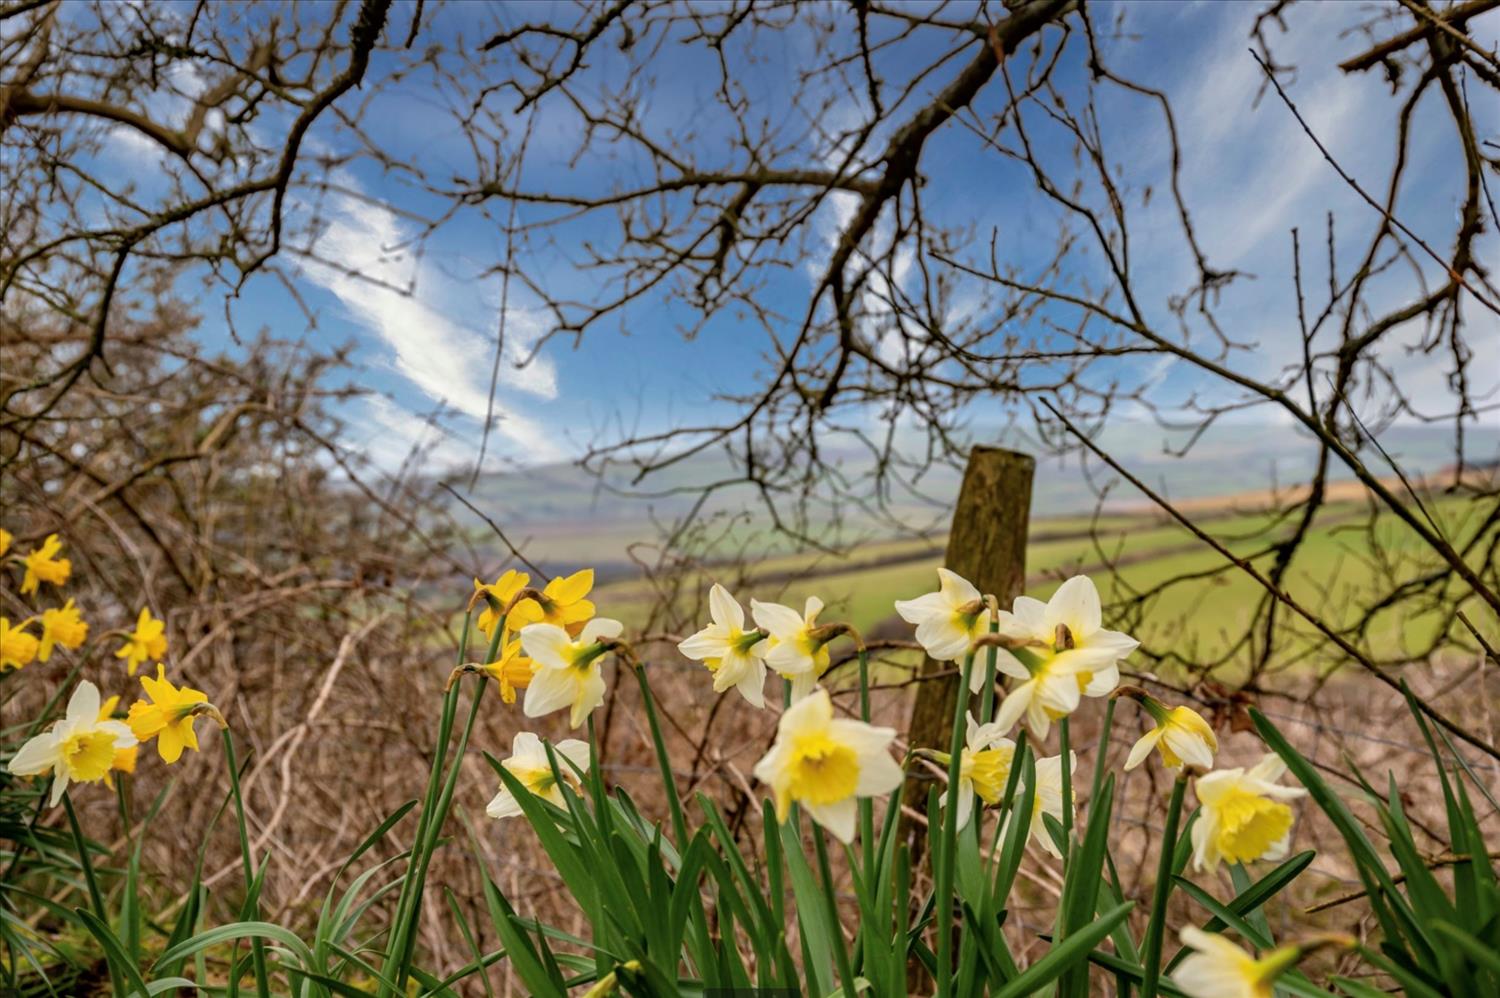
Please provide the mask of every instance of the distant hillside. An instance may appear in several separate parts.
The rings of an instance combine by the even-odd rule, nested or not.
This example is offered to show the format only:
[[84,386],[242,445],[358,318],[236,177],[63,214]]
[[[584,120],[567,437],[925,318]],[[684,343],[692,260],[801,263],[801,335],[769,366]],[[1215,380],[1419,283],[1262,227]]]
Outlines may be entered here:
[[[590,563],[607,579],[634,573],[629,546],[654,543],[664,528],[690,512],[703,485],[732,476],[732,469],[722,455],[706,454],[687,459],[632,488],[627,468],[611,474],[604,482],[572,464],[548,465],[511,473],[482,475],[472,491],[454,483],[477,507],[496,520],[533,560],[552,571]],[[1207,432],[1185,459],[1168,454],[1169,434],[1154,426],[1126,424],[1105,430],[1099,442],[1142,479],[1174,499],[1193,500],[1262,492],[1307,480],[1317,454],[1306,438],[1288,426],[1218,426]],[[818,529],[834,544],[911,533],[944,533],[962,470],[936,466],[922,477],[915,491],[894,487],[886,519],[846,504],[836,529],[827,511]],[[1085,476],[1078,456],[1039,459],[1032,506],[1034,518],[1074,516],[1094,509],[1095,488],[1114,479],[1108,469],[1093,462]],[[770,552],[789,550],[785,538],[773,537],[756,495],[746,486],[718,491],[703,508],[706,515],[738,519],[726,539]],[[1411,474],[1434,473],[1452,462],[1452,436],[1444,430],[1400,426],[1381,436],[1380,444]],[[1470,429],[1466,444],[1472,462],[1500,460],[1500,431]],[[851,483],[866,480],[872,468],[870,460],[851,451],[839,462],[839,470]],[[1143,498],[1125,482],[1111,490],[1108,504],[1115,509],[1139,508]],[[469,511],[455,508],[459,522],[474,522],[476,541],[482,541],[488,530]],[[1037,454],[1039,446],[1014,436],[1000,443]],[[1373,448],[1364,457],[1381,475],[1389,471]]]

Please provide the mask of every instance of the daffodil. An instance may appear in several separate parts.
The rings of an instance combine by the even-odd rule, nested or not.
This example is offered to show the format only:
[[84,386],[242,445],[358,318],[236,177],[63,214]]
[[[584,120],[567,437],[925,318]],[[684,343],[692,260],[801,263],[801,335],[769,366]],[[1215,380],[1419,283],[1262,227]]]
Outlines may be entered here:
[[71,597],[62,607],[49,609],[43,612],[41,620],[42,634],[37,655],[38,660],[44,662],[49,660],[55,644],[73,650],[79,648],[87,638],[88,624],[83,620]]
[[[975,796],[990,806],[999,803],[1009,777],[1015,749],[1014,742],[1003,736],[1004,730],[994,722],[979,725],[971,712],[966,717],[966,744],[962,751],[957,787],[957,827],[961,829],[966,827],[972,815]],[[946,790],[940,799],[940,804],[946,804],[950,795]]]
[[[486,585],[476,578],[474,582],[475,591],[485,593],[487,597],[484,608],[479,615],[476,627],[489,638],[493,640],[493,632],[500,619],[500,611],[496,610],[491,602],[498,603],[502,610],[506,607],[519,591],[530,584],[530,575],[511,569],[499,576],[494,583]],[[519,625],[512,622],[512,630],[516,630]]]
[[1290,945],[1274,949],[1258,959],[1221,935],[1207,932],[1194,926],[1185,926],[1181,932],[1181,941],[1192,951],[1171,975],[1172,982],[1191,998],[1273,998],[1275,980],[1294,965],[1301,955],[1299,947]]
[[792,802],[798,802],[814,820],[847,845],[853,839],[857,815],[857,798],[883,795],[895,789],[902,781],[902,769],[888,752],[896,733],[892,728],[872,726],[857,720],[834,717],[832,703],[826,690],[817,689],[785,711],[779,722],[777,736],[769,752],[755,765],[754,776],[772,789],[778,820],[785,821]]
[[[933,659],[940,661],[956,661],[964,658],[976,638],[989,630],[989,612],[980,593],[971,583],[945,568],[938,568],[940,590],[909,600],[897,600],[894,608],[905,621],[916,626],[916,639]],[[984,681],[982,671],[979,676],[979,685]]]
[[[535,733],[519,732],[513,739],[511,756],[501,762],[502,767],[535,796],[543,798],[560,807],[565,807],[566,803],[543,741]],[[569,761],[585,772],[589,764],[589,746],[579,739],[564,739],[553,746],[557,759],[557,771],[576,793],[579,784]],[[504,785],[486,807],[487,816],[497,819],[522,815],[521,805]]]
[[56,557],[63,545],[56,533],[47,537],[42,546],[27,554],[23,559],[26,569],[20,591],[22,595],[37,592],[41,580],[58,587],[65,584],[70,574],[71,564],[69,559]]
[[1268,754],[1248,772],[1242,768],[1217,770],[1197,778],[1196,791],[1202,813],[1192,829],[1195,869],[1214,871],[1221,860],[1233,863],[1246,863],[1263,859],[1278,860],[1287,855],[1294,813],[1285,801],[1306,795],[1305,789],[1283,786],[1277,782],[1286,770],[1285,764],[1275,754]]
[[149,699],[136,701],[129,709],[127,722],[138,740],[145,742],[156,736],[159,756],[167,764],[176,763],[185,748],[200,749],[194,727],[197,717],[205,711],[199,706],[208,703],[206,693],[185,686],[177,687],[166,679],[163,665],[159,664],[156,679],[142,675],[140,681]]
[[677,648],[685,657],[703,662],[713,675],[713,689],[720,693],[732,688],[737,689],[747,702],[758,708],[764,706],[763,690],[766,672],[767,635],[759,630],[745,631],[745,615],[742,607],[724,587],[716,583],[709,591],[709,606],[712,623],[680,642]]
[[0,558],[7,554],[12,543],[13,535],[8,531],[0,527]]
[[47,731],[28,740],[9,762],[9,772],[22,776],[39,776],[51,771],[54,777],[49,804],[54,806],[60,801],[70,782],[95,782],[109,775],[118,751],[136,744],[136,738],[125,724],[115,720],[101,719],[100,693],[93,683],[86,680],[79,683],[69,701],[64,716]]
[[1081,695],[1076,674],[1068,670],[1068,663],[1049,659],[1038,660],[1031,670],[1000,648],[996,665],[999,671],[1023,681],[1007,693],[997,710],[996,723],[1007,732],[1024,716],[1032,735],[1039,741],[1045,737],[1053,720],[1066,716],[1078,707]]
[[769,635],[765,647],[765,664],[792,683],[791,694],[793,701],[799,700],[814,688],[820,678],[828,669],[831,661],[827,640],[814,635],[817,629],[816,619],[825,604],[816,596],[807,598],[803,614],[781,604],[751,600],[751,615],[758,627]]
[[586,598],[595,582],[593,569],[584,569],[565,577],[555,578],[546,584],[539,599],[526,599],[512,609],[507,625],[512,630],[518,631],[529,624],[546,623],[561,627],[571,635],[577,636],[595,613],[595,605]]
[[1185,763],[1201,771],[1211,770],[1218,745],[1214,731],[1205,719],[1189,707],[1180,705],[1170,709],[1149,695],[1134,695],[1155,721],[1155,727],[1140,738],[1132,747],[1124,767],[1128,771],[1142,763],[1154,747],[1160,750],[1164,765],[1172,769],[1180,769]]
[[[1062,771],[1062,756],[1053,756],[1036,760],[1034,765],[1036,786],[1034,791],[1032,812],[1028,820],[1027,838],[1040,843],[1045,850],[1055,857],[1060,859],[1062,855],[1047,828],[1045,818],[1048,814],[1060,822],[1063,817]],[[1076,768],[1076,753],[1069,752],[1070,775]],[[1007,815],[1007,825],[1010,819]]]
[[535,670],[535,662],[523,653],[522,645],[518,638],[512,638],[503,644],[499,659],[483,666],[483,671],[499,684],[503,703],[512,704],[516,701],[516,691],[528,689]]
[[[107,786],[113,787],[112,773],[117,772],[133,774],[135,770],[139,748],[138,742],[134,740],[129,746],[116,748],[113,760],[110,767],[110,772],[105,774],[104,779]],[[117,694],[104,701],[97,716],[99,721],[115,721],[115,713],[121,697]]]
[[1083,695],[1094,697],[1108,696],[1120,683],[1118,663],[1138,646],[1139,642],[1124,633],[1103,629],[1100,597],[1094,583],[1087,576],[1074,576],[1063,583],[1046,603],[1024,595],[1015,600],[1011,611],[999,613],[997,625],[1000,634],[1039,646],[1038,656],[1047,660],[1050,672],[1072,674]]
[[140,664],[149,658],[160,659],[166,655],[168,647],[168,641],[165,635],[165,624],[163,620],[153,618],[149,608],[141,608],[135,630],[125,635],[125,643],[115,653],[115,657],[127,660],[129,675],[134,676]]
[[36,659],[39,647],[38,639],[25,629],[31,621],[25,621],[13,627],[7,618],[0,617],[0,673],[24,667]]
[[520,641],[525,652],[536,663],[522,706],[527,717],[538,717],[566,707],[570,708],[570,726],[575,728],[581,725],[588,714],[603,702],[605,685],[600,664],[610,649],[600,641],[616,637],[624,630],[620,621],[597,617],[585,624],[577,638],[571,637],[563,627],[548,623],[530,624],[520,630]]

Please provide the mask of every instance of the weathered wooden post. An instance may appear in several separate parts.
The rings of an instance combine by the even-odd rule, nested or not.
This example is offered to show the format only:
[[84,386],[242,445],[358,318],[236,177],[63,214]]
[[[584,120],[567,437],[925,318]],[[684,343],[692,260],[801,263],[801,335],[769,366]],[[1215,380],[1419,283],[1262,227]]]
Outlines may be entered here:
[[[944,565],[973,583],[982,593],[996,595],[1004,608],[1023,590],[1025,579],[1025,553],[1035,461],[1031,456],[1006,449],[975,446],[970,453],[953,516]],[[909,745],[947,750],[949,746],[958,677],[952,676],[919,683],[908,729]],[[921,813],[926,807],[927,782],[907,781],[904,802]],[[914,867],[926,849],[921,826],[909,822],[906,830]],[[953,664],[927,659],[922,666],[923,675],[953,669]]]

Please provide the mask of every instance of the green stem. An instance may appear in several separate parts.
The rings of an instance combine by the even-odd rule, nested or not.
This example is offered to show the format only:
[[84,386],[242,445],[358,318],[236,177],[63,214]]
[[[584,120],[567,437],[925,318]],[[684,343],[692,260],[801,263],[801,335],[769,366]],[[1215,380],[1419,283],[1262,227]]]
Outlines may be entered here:
[[[981,693],[980,724],[989,723],[993,718],[995,686],[997,667],[998,648],[991,646],[987,651],[985,678],[985,683]],[[992,634],[998,633],[999,621],[993,614],[988,631]]]
[[62,799],[78,853],[92,908],[100,920],[108,924],[108,919],[102,894],[98,885],[86,841],[83,836],[69,794],[65,792]]
[[[89,895],[91,907],[100,922],[107,926],[110,922],[89,854],[88,844],[84,838],[69,794],[65,792],[63,796],[63,802]],[[122,978],[119,969],[106,959],[114,994],[124,994]]]
[[871,707],[869,691],[868,660],[868,652],[862,644],[858,650],[858,661],[860,692],[860,698],[861,720],[868,724],[871,718]]
[[[414,872],[416,884],[414,889],[410,930],[406,934],[404,951],[400,953],[394,982],[399,992],[404,994],[416,937],[415,927],[419,917],[427,873],[451,805],[466,749],[477,721],[480,706],[488,685],[486,677],[480,677],[462,735],[458,743],[429,827],[426,840],[421,843],[419,862]],[[489,661],[493,661],[494,653],[492,649]],[[501,631],[497,628],[497,638]]]
[[854,987],[854,976],[838,913],[837,896],[822,828],[814,826],[813,837],[821,874],[824,883],[829,935],[833,946],[844,996],[848,998],[857,994]]
[[[873,809],[873,800],[861,797],[858,802],[861,841],[864,863],[865,885],[872,890],[876,874],[878,844],[875,840]],[[861,720],[868,724],[871,716],[868,669],[868,654],[862,642],[858,650]]]
[[1141,998],[1153,998],[1157,995],[1160,976],[1162,948],[1168,904],[1173,882],[1173,865],[1177,834],[1187,781],[1186,768],[1175,781],[1167,812],[1166,823],[1161,844],[1156,882],[1154,886],[1151,912],[1143,947],[1143,973],[1141,987]]
[[952,950],[952,893],[956,854],[958,785],[964,744],[966,708],[974,657],[972,650],[964,660],[955,696],[948,778],[948,802],[944,809],[942,837],[935,870],[934,922],[937,933],[936,976],[938,998],[946,998],[951,992],[953,981]]
[[[231,731],[224,726],[221,730],[221,741],[224,751],[236,813],[238,834],[240,842],[243,873],[247,895],[254,889],[256,876],[239,778],[239,771]],[[252,940],[252,959],[257,985],[257,993],[263,998],[270,995],[264,940],[258,937]],[[252,919],[258,918],[258,898],[255,903],[249,906],[246,915]]]
[[1062,802],[1063,854],[1064,870],[1066,871],[1071,854],[1074,805],[1073,798],[1069,718],[1065,715],[1059,721],[1061,789]]
[[685,849],[688,839],[685,820],[650,687],[643,664],[632,663],[642,695],[645,710],[671,814],[676,845],[680,849]]
[[[414,898],[419,892],[415,873],[419,863],[422,844],[426,842],[437,804],[442,771],[456,713],[460,684],[454,681],[445,694],[433,758],[404,879],[393,918],[383,968],[392,968],[402,961],[409,949],[408,940],[415,919]],[[466,658],[473,613],[472,608],[465,613],[458,643],[457,665],[462,666]],[[498,621],[490,644],[496,648],[504,632],[504,618]],[[382,996],[393,994],[388,986],[383,983],[378,993]],[[493,652],[486,661],[494,661]]]
[[1106,712],[1102,725],[1098,748],[1096,752],[1095,769],[1092,781],[1090,798],[1091,802],[1098,799],[1101,791],[1105,772],[1107,768],[1106,763],[1110,739],[1112,731],[1112,724],[1117,701],[1110,697],[1106,702]]

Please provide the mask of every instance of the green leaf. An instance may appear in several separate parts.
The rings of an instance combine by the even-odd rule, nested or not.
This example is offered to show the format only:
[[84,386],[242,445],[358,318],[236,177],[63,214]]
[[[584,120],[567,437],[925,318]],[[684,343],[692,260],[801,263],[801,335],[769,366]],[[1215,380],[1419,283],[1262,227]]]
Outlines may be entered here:
[[1434,920],[1432,928],[1458,946],[1470,959],[1500,980],[1500,955],[1480,941],[1453,924],[1440,920]]
[[822,885],[817,882],[802,850],[801,838],[794,820],[780,825],[782,847],[797,904],[797,918],[810,960],[804,968],[807,979],[807,992],[825,996],[831,988],[833,977],[831,961],[834,945],[843,945],[843,940],[834,941],[828,931]]
[[100,943],[104,949],[106,958],[114,969],[123,976],[125,985],[140,994],[149,996],[150,992],[139,970],[126,953],[122,943],[105,922],[92,912],[82,908],[76,908],[75,914]]
[[1335,976],[1330,979],[1342,991],[1353,998],[1391,998],[1390,993],[1344,977]]
[[[1060,937],[1065,940],[1088,924],[1097,910],[1114,795],[1114,777],[1111,773],[1102,783],[1098,797],[1090,801],[1088,822],[1081,845],[1075,850],[1067,869],[1062,897],[1059,905]],[[1064,998],[1087,998],[1088,986],[1087,960],[1079,960],[1073,969],[1063,975],[1058,994]]]
[[[1236,916],[1244,916],[1258,909],[1267,901],[1286,886],[1311,864],[1317,853],[1311,849],[1288,858],[1230,901],[1224,906]],[[1206,932],[1218,932],[1227,927],[1227,923],[1215,916],[1200,926]],[[1169,974],[1191,951],[1182,948],[1166,965],[1165,972]]]
[[995,992],[995,998],[1020,998],[1032,995],[1080,962],[1087,961],[1094,947],[1111,933],[1117,925],[1127,917],[1135,903],[1128,902],[1116,907],[1070,937],[1055,944],[1046,955]]
[[[1251,708],[1249,713],[1263,740],[1283,761],[1339,832],[1352,854],[1354,865],[1388,941],[1396,941],[1407,935],[1421,946],[1421,933],[1409,908],[1397,889],[1381,858],[1344,802],[1326,783],[1315,767],[1290,744],[1275,726],[1257,710]],[[1429,952],[1427,962],[1433,962]]]

